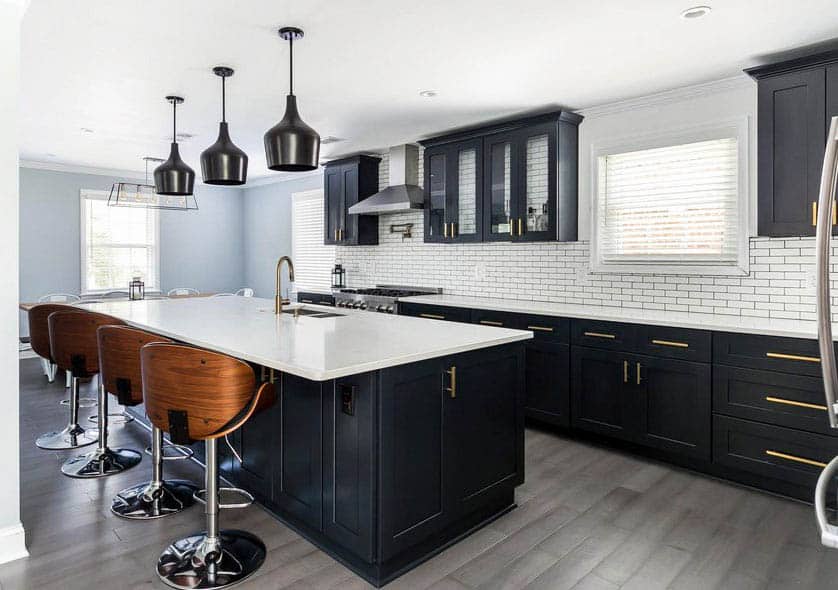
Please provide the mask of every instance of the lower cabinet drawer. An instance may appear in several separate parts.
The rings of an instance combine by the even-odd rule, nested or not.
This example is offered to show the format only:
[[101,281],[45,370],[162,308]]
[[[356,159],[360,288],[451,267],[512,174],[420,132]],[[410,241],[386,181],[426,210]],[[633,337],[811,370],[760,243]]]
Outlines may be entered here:
[[820,355],[817,340],[804,339],[748,334],[715,332],[713,336],[713,352],[714,362],[720,364],[819,377],[821,373]]
[[774,424],[837,437],[838,433],[829,426],[822,378],[718,365],[714,365],[713,389],[713,408],[715,413]]
[[594,320],[574,319],[571,323],[571,343],[575,345],[603,349],[636,352],[637,325],[633,324]]
[[713,461],[721,465],[750,472],[768,478],[808,487],[814,486],[823,467],[838,454],[838,440],[832,437],[717,415],[713,416],[714,431]]
[[466,308],[451,307],[420,304],[406,302],[397,304],[399,315],[404,315],[424,318],[429,319],[470,323],[471,319],[471,310]]
[[643,354],[699,362],[711,362],[711,332],[700,330],[663,326],[639,325],[637,331],[637,350]]

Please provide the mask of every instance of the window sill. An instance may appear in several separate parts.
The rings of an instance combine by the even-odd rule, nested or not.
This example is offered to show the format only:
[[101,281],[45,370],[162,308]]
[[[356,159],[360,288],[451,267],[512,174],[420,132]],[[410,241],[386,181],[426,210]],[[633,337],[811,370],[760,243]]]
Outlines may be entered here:
[[741,277],[749,275],[749,268],[736,265],[696,265],[668,263],[609,264],[591,263],[590,274],[600,275],[613,274],[631,275],[704,276],[714,276]]

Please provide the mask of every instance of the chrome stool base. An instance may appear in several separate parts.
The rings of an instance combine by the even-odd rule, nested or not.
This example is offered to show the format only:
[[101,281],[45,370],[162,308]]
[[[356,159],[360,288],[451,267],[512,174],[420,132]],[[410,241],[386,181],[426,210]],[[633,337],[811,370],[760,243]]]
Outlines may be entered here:
[[145,482],[120,491],[115,497],[112,503],[111,510],[117,516],[128,519],[141,520],[147,520],[165,517],[179,512],[193,505],[195,501],[193,496],[199,487],[189,481],[181,480],[165,480],[156,486],[149,482]]
[[[122,411],[120,412],[108,413],[108,424],[117,425],[124,425],[134,421],[134,417],[126,412]],[[95,414],[88,417],[88,421],[94,423],[98,423],[98,414]]]
[[137,465],[141,460],[141,453],[130,449],[105,449],[103,453],[98,449],[92,452],[69,459],[61,467],[62,473],[68,476],[78,478],[95,478],[108,476],[120,473]]
[[243,581],[253,574],[263,564],[266,554],[265,545],[259,538],[245,531],[235,530],[221,530],[217,538],[210,540],[204,532],[175,541],[164,550],[157,563],[157,572],[163,582],[172,587],[185,590],[198,589],[213,589],[224,588]]
[[[97,399],[90,397],[80,397],[78,403],[78,408],[91,408],[97,406]],[[69,399],[65,399],[60,402],[61,405],[69,405],[70,401]]]
[[72,427],[66,427],[62,431],[46,433],[37,438],[35,442],[36,446],[42,449],[49,450],[65,450],[72,449],[96,443],[98,440],[98,434],[94,431],[86,431],[79,424]]

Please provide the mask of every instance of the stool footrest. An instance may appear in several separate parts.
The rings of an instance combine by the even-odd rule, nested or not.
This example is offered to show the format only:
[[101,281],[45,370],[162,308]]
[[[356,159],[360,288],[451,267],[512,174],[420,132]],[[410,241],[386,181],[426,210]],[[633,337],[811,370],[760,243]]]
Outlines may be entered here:
[[[163,454],[162,461],[178,461],[192,458],[194,455],[194,451],[190,447],[183,445],[179,445],[164,442],[163,449]],[[171,455],[166,455],[164,451],[168,448],[171,448],[177,451],[177,454]],[[145,448],[145,453],[150,456],[152,456],[152,450],[150,446]]]
[[[234,494],[238,494],[244,497],[245,501],[237,503],[223,503],[219,502],[219,509],[240,509],[249,507],[255,500],[254,496],[244,489],[232,487],[219,487],[219,498],[223,493]],[[206,494],[206,489],[202,489],[194,492],[193,496],[196,501],[205,505],[206,501],[204,497]]]

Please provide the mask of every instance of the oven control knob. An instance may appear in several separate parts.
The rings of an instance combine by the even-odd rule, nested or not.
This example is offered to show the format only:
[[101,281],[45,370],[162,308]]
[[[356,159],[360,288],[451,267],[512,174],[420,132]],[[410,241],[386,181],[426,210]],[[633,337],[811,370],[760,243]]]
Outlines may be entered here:
[[379,312],[385,312],[385,306],[383,305],[379,305],[376,307],[376,311]]
[[356,301],[352,304],[352,308],[355,309],[359,309],[361,306],[360,302]]
[[367,303],[363,302],[361,302],[359,307],[363,310],[366,310],[368,306]]
[[343,307],[345,306],[345,302],[343,301],[337,301],[336,305],[339,307]]
[[385,308],[385,312],[387,313],[391,313],[391,315],[394,311],[394,310],[393,306],[388,306]]

